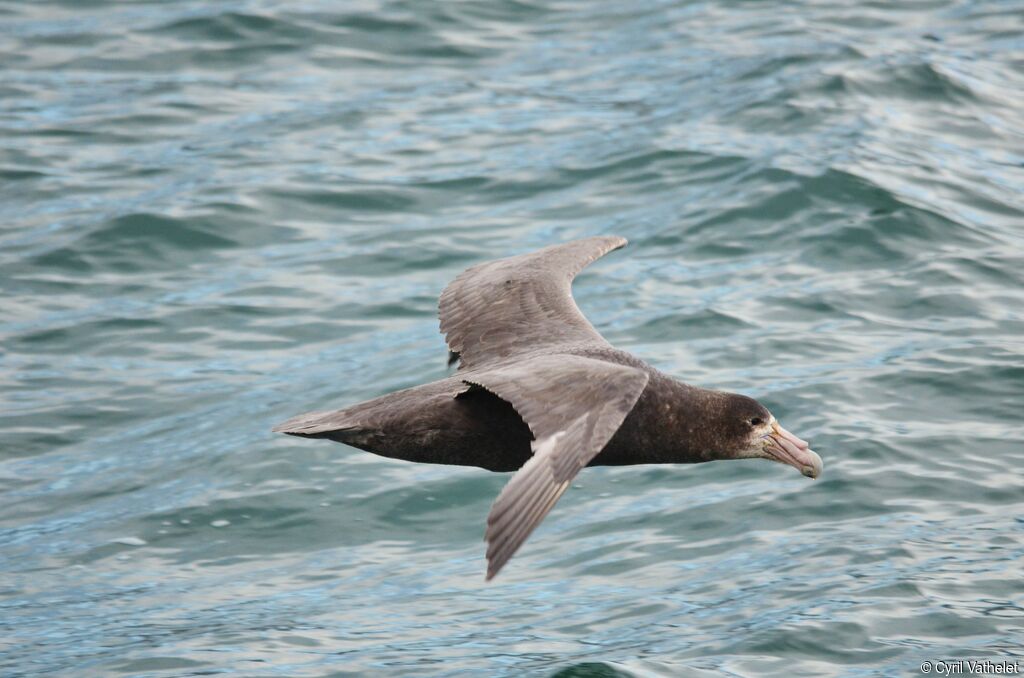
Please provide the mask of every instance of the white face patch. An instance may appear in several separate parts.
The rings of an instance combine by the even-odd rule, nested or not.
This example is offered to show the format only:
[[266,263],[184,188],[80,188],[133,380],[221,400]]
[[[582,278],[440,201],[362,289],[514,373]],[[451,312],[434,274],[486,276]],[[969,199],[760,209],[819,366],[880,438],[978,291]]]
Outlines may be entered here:
[[764,450],[765,441],[772,431],[776,423],[775,417],[769,413],[769,420],[755,427],[751,435],[751,441],[749,447],[737,453],[734,458],[738,459],[759,458],[772,458]]

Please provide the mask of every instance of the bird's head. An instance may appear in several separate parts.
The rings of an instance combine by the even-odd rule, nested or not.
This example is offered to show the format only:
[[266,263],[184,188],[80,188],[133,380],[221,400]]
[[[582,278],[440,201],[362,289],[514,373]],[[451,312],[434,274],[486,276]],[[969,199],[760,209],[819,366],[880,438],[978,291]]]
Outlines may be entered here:
[[719,404],[719,432],[710,457],[716,459],[764,458],[792,466],[809,478],[818,478],[822,472],[823,464],[819,455],[809,448],[809,444],[783,428],[765,407],[752,398],[737,394],[724,394],[725,398]]

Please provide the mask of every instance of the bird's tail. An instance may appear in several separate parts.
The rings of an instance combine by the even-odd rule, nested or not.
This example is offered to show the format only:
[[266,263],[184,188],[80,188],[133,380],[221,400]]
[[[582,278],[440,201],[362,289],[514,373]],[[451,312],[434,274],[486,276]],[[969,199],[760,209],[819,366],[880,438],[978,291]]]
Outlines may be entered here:
[[342,437],[345,433],[359,431],[361,427],[351,411],[353,407],[347,409],[325,412],[311,412],[299,415],[275,426],[271,431],[304,437]]

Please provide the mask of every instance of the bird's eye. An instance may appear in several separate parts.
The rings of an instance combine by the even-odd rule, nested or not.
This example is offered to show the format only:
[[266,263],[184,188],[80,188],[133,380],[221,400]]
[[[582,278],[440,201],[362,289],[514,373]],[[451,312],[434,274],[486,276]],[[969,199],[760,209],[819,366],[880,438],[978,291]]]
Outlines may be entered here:
[[763,423],[763,419],[759,417],[753,417],[749,422],[752,426],[757,426]]

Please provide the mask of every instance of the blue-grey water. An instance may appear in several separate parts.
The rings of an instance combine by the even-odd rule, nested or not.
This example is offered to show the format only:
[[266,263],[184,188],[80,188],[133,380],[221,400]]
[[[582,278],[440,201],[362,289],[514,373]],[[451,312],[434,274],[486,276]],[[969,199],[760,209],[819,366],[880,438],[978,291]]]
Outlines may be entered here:
[[[1015,1],[787,2],[455,2],[227,0],[7,0],[0,2],[0,674],[7,676],[460,676],[915,676],[922,661],[974,657],[1024,663],[1024,356],[1024,6]],[[757,461],[587,470],[496,581],[484,584],[483,519],[508,475],[392,461],[333,443],[274,436],[269,427],[298,412],[341,406],[446,375],[435,301],[444,284],[470,264],[592,234],[624,234],[632,243],[581,274],[574,289],[581,308],[609,340],[686,381],[755,395],[825,458],[825,476],[814,483],[789,468]]]

